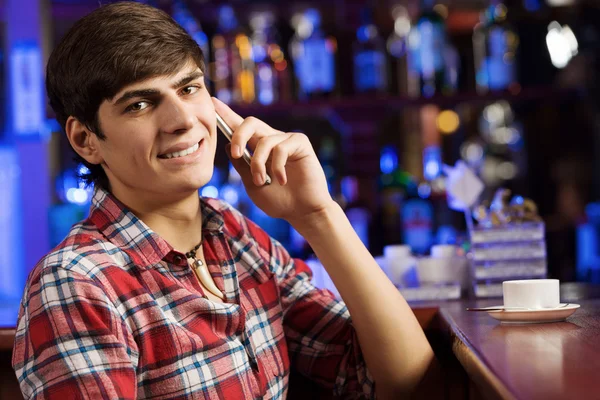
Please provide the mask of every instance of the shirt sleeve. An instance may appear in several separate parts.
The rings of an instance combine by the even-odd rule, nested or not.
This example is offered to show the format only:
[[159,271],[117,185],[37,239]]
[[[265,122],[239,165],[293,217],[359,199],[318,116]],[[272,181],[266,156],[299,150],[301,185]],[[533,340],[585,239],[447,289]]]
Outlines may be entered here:
[[138,349],[133,337],[105,292],[90,278],[59,266],[55,267],[46,266],[36,277],[30,278],[20,309],[13,352],[13,365],[23,394],[26,399],[134,399],[136,395],[136,367],[138,359]]
[[272,239],[272,254],[270,267],[274,273],[279,286],[284,315],[284,329],[288,345],[292,367],[298,372],[321,385],[332,389],[334,395],[344,398],[375,398],[375,389],[374,382],[368,370],[346,305],[341,301],[336,299],[330,291],[316,288],[311,282],[312,272],[306,263],[301,260],[292,258],[281,244]]

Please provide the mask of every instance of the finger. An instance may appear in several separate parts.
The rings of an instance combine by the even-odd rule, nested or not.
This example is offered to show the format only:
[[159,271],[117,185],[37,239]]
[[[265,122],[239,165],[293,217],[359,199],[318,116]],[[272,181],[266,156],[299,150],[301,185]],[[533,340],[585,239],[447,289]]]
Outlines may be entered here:
[[271,164],[271,168],[272,174],[281,186],[285,185],[287,182],[287,175],[285,167],[288,159],[289,158],[289,154],[285,146],[276,146],[272,153]]
[[290,136],[287,134],[275,134],[275,135],[263,137],[258,142],[255,148],[252,158],[251,169],[255,184],[262,185],[266,177],[267,161],[272,154],[272,150],[280,143],[286,140]]
[[233,131],[235,131],[243,121],[245,119],[231,109],[228,105],[223,102],[215,97],[212,97],[213,104],[215,108],[216,113],[220,115],[226,123],[230,126]]
[[275,130],[261,120],[252,116],[246,118],[238,128],[234,132],[232,138],[232,155],[236,157],[236,150],[244,149],[247,145],[254,153],[258,142],[261,138],[269,136],[276,135]]
[[290,158],[302,157],[306,156],[306,146],[310,147],[310,143],[306,135],[294,133],[292,134],[288,134],[286,139],[275,146],[271,153],[271,170],[281,186],[287,184],[287,174],[285,166]]
[[[232,140],[232,148],[231,152],[233,157],[237,158],[241,157],[245,146],[249,143],[252,150],[256,141],[252,139],[254,134],[258,133],[257,138],[270,134],[284,134],[284,132],[274,129],[260,119],[253,117],[244,118],[231,109],[229,106],[215,97],[211,97],[216,111],[233,131]],[[238,130],[242,128],[241,138],[237,140]]]

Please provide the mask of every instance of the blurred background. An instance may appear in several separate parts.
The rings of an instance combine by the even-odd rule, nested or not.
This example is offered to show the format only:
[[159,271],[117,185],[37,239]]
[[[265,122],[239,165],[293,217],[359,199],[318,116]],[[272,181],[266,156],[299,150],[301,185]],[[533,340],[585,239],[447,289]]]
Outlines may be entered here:
[[[444,167],[463,159],[486,185],[482,198],[490,199],[500,187],[536,202],[546,230],[547,276],[563,280],[600,283],[598,243],[600,180],[600,73],[600,3],[589,0],[401,0],[256,1],[148,0],[150,4],[167,12],[193,36],[204,50],[210,91],[245,116],[253,115],[282,130],[304,132],[309,136],[325,170],[333,197],[343,206],[357,233],[375,256],[381,255],[386,245],[407,243],[415,255],[428,255],[433,244],[454,244],[468,252],[469,240],[464,214],[448,208]],[[0,195],[0,302],[18,302],[27,275],[36,262],[65,236],[72,224],[86,217],[92,190],[76,180],[81,167],[73,162],[71,149],[47,104],[43,86],[45,63],[51,50],[76,20],[98,7],[98,0],[0,0],[0,82],[5,83],[0,97]],[[295,257],[310,258],[310,248],[288,224],[268,217],[249,202],[239,178],[230,167],[221,141],[213,180],[200,193],[230,202],[284,244]]]

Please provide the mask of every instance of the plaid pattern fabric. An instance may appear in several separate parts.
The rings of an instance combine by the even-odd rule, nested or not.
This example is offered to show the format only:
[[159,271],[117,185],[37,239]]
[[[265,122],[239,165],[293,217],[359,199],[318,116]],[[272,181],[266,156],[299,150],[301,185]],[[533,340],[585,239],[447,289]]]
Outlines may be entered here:
[[40,262],[29,275],[20,309],[13,355],[13,365],[24,397],[43,399],[125,399],[142,398],[165,399],[282,399],[286,397],[291,367],[341,397],[374,397],[374,384],[366,368],[346,306],[326,291],[316,289],[311,283],[311,271],[304,262],[291,258],[281,245],[227,204],[214,199],[201,199],[205,260],[215,283],[225,293],[226,301],[221,304],[207,300],[184,255],[174,249],[105,190],[96,189],[89,218],[74,226],[66,239]]

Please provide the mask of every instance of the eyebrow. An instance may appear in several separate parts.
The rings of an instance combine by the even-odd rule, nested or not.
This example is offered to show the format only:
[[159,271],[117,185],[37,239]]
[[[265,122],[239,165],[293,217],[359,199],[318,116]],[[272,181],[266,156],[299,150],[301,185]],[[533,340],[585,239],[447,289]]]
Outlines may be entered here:
[[[119,105],[127,101],[135,98],[155,96],[161,93],[156,89],[139,89],[125,92],[121,97],[114,102],[114,105]],[[194,71],[175,82],[171,87],[173,89],[177,89],[189,83],[190,82],[203,76],[203,73],[199,71]]]

